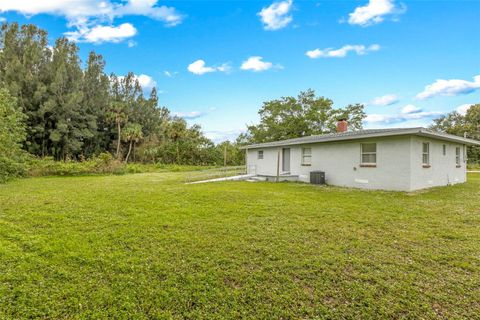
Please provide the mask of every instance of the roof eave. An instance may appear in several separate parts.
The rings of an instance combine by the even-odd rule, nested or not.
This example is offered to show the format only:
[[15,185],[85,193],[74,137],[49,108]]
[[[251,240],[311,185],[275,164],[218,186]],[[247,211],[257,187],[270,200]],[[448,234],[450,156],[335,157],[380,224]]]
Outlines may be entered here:
[[417,134],[420,136],[424,136],[447,141],[460,143],[468,145],[476,145],[480,146],[480,141],[475,140],[453,135],[447,134],[440,134],[433,132],[422,130]]
[[310,144],[340,141],[356,140],[361,139],[393,136],[410,135],[415,135],[428,137],[448,141],[471,145],[480,145],[480,141],[469,139],[447,134],[441,134],[425,130],[424,128],[420,127],[414,128],[407,128],[403,130],[399,130],[390,132],[383,132],[371,134],[362,134],[354,136],[332,137],[317,141],[277,141],[250,145],[241,147],[242,150],[249,149],[267,148]]

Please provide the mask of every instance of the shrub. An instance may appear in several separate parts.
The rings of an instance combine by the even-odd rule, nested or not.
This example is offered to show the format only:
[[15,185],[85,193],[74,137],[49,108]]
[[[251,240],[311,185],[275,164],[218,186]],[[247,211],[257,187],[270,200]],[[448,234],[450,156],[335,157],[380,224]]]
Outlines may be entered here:
[[25,164],[24,159],[12,158],[5,157],[0,155],[0,183],[4,183],[9,180],[18,177],[23,176],[27,173],[27,168]]
[[469,163],[467,166],[468,170],[476,170],[474,171],[480,170],[480,163]]
[[103,153],[98,156],[89,160],[79,162],[73,161],[55,161],[52,157],[38,158],[30,158],[28,162],[28,176],[67,176],[90,175],[113,174],[138,173],[149,172],[180,172],[209,169],[214,167],[210,166],[192,166],[164,164],[149,164],[131,163],[125,164],[115,158],[109,153]]
[[79,162],[73,161],[55,161],[53,158],[49,157],[41,159],[37,158],[32,159],[29,164],[29,168],[28,172],[30,176],[48,176],[52,175],[67,176],[98,174],[122,174],[126,172],[126,165],[115,159],[108,153],[101,153],[99,156],[89,160]]

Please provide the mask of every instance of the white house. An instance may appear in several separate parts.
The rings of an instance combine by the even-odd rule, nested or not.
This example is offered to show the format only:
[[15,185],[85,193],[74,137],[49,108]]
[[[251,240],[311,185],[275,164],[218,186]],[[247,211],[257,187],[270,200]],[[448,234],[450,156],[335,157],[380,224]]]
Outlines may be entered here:
[[326,183],[330,185],[370,189],[409,191],[432,187],[466,182],[466,145],[480,145],[480,141],[473,140],[447,134],[433,132],[421,127],[413,128],[376,129],[353,131],[346,131],[346,121],[341,120],[337,127],[337,133],[305,137],[245,146],[247,168],[249,174],[255,174],[268,180],[290,180],[310,182],[310,171],[324,171]]

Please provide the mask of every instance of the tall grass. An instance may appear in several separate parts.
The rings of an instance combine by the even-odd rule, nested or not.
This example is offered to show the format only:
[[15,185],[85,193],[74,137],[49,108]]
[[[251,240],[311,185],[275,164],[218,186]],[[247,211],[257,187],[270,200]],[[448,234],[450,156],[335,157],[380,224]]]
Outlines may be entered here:
[[200,170],[214,168],[213,166],[198,166],[186,165],[164,164],[157,164],[125,163],[115,159],[108,153],[102,153],[97,157],[83,161],[56,161],[51,158],[31,158],[28,163],[27,176],[35,177],[44,176],[70,176],[93,175],[102,175],[115,174],[113,175],[132,173],[157,172],[180,172]]

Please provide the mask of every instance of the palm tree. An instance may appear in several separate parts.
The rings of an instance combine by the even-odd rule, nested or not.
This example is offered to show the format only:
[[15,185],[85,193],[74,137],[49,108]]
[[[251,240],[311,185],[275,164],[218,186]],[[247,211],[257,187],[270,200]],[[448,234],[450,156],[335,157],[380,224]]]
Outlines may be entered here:
[[121,127],[123,123],[127,122],[127,118],[128,118],[125,111],[125,104],[124,104],[120,102],[113,102],[108,114],[108,119],[110,122],[115,124],[117,129],[117,137],[116,158],[119,159],[120,157],[120,147],[122,138],[121,133]]
[[125,163],[127,163],[132,149],[132,146],[137,143],[143,138],[142,127],[140,124],[132,123],[133,124],[129,124],[124,128],[123,139],[124,141],[129,143],[129,147],[128,152],[125,159]]

